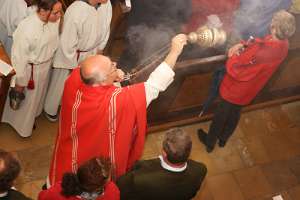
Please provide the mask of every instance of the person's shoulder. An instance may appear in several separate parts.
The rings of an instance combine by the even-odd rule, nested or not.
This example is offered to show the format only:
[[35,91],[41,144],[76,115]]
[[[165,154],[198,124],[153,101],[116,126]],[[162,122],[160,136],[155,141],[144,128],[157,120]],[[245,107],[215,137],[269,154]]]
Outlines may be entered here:
[[32,38],[31,37],[36,34],[35,33],[38,28],[39,24],[41,24],[42,23],[37,20],[39,20],[36,13],[34,13],[24,18],[19,24],[15,32],[18,33],[26,37]]
[[141,160],[135,163],[135,165],[133,167],[134,174],[138,177],[139,176],[148,176],[152,174],[154,174],[160,171],[164,171],[162,167],[161,166],[160,161],[157,157],[157,159],[143,160]]
[[38,199],[42,200],[55,199],[60,199],[62,198],[61,191],[62,191],[61,182],[58,182],[56,183],[46,190],[44,190],[40,191],[39,196],[38,194]]
[[110,180],[107,184],[106,182],[105,189],[105,190],[103,198],[99,198],[99,200],[110,199],[114,199],[119,198],[120,194],[120,190],[119,189],[115,183],[111,181]]
[[130,91],[132,92],[144,90],[145,86],[143,81],[142,83],[133,84],[128,86],[122,87],[123,91],[126,92]]
[[18,191],[12,189],[10,190],[9,191],[9,198],[15,200],[32,200],[31,198],[27,197],[22,193]]
[[27,6],[26,2],[23,0],[9,0],[6,2],[10,1],[11,5],[13,5],[17,8],[24,8],[22,9],[26,10]]
[[188,168],[193,171],[196,171],[202,174],[204,173],[205,175],[207,172],[207,168],[205,164],[203,163],[192,160],[188,160]]
[[66,83],[71,81],[71,84],[74,84],[74,81],[80,81],[81,83],[80,71],[80,67],[75,67],[77,68],[74,68],[68,77],[66,81]]
[[65,14],[65,18],[70,18],[76,20],[84,18],[88,16],[89,10],[94,9],[88,3],[81,1],[74,1],[67,9]]
[[112,10],[112,5],[110,1],[111,0],[109,0],[105,3],[100,5],[98,9],[96,10],[103,10],[101,9],[108,10],[106,9],[111,10]]
[[155,158],[153,159],[145,160],[141,160],[136,163],[136,165],[140,166],[141,167],[149,167],[156,166],[160,166],[160,160],[159,158]]
[[106,183],[105,188],[106,189],[112,191],[119,191],[118,187],[117,186],[113,181],[110,181]]
[[82,1],[75,1],[68,7],[66,12],[75,11],[82,11],[84,9],[89,9],[94,8],[87,3]]

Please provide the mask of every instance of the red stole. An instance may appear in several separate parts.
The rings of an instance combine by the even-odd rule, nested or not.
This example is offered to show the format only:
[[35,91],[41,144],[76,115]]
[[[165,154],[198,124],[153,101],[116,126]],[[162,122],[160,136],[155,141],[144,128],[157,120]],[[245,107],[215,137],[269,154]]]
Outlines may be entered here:
[[141,157],[144,145],[146,129],[146,101],[144,84],[143,83],[121,88],[113,86],[105,86],[93,87],[83,84],[80,79],[79,67],[72,72],[72,73],[66,81],[62,101],[62,107],[60,115],[60,124],[49,175],[51,185],[61,180],[64,172],[75,172],[81,163],[96,156],[102,156],[109,157],[115,166],[112,174],[113,178],[118,177],[126,172],[133,164],[137,160]]

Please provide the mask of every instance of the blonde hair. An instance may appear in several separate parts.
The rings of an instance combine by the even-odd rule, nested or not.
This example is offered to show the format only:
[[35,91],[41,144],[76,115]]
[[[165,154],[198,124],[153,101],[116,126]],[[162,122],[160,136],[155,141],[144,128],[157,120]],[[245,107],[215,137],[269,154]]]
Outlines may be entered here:
[[275,31],[276,37],[281,40],[286,39],[290,37],[295,33],[296,27],[296,21],[294,16],[288,12],[284,10],[279,10],[281,11],[276,12],[273,16],[271,24],[271,29],[272,27]]

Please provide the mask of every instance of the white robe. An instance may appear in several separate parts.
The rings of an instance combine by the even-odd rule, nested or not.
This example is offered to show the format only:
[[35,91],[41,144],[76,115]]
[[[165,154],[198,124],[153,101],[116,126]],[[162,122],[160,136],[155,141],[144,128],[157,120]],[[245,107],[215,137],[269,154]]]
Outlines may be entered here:
[[21,20],[22,20],[27,16],[33,13],[34,7],[29,7],[28,9],[26,2],[23,0],[1,0],[0,3],[0,40],[4,47],[6,52],[9,56],[11,55],[12,37],[13,33],[17,27]]
[[41,21],[36,13],[24,19],[18,26],[13,35],[12,58],[11,57],[12,65],[16,72],[14,79],[19,86],[27,86],[31,73],[31,65],[28,63],[34,63],[33,77],[35,85],[34,90],[28,90],[26,87],[24,91],[25,95],[25,100],[23,100],[18,110],[12,110],[9,104],[9,98],[7,98],[3,114],[2,121],[8,123],[23,137],[27,137],[31,135],[35,120],[36,117],[41,113],[43,106],[43,102],[48,84],[49,72],[52,62],[54,53],[58,47],[59,39],[59,22],[53,23],[45,23]]
[[[73,69],[79,65],[77,64],[90,55],[95,55],[99,50],[103,50],[108,40],[110,32],[110,24],[112,16],[112,7],[110,1],[104,4],[101,4],[97,9],[85,2],[81,1],[75,1],[67,8],[64,18],[64,22],[62,34],[61,34],[59,47],[55,55],[54,61],[53,65],[54,69],[52,73],[49,87],[45,102],[44,111],[51,115],[56,115],[59,107],[63,91],[65,81],[69,74],[69,69]],[[80,53],[79,59],[77,62],[77,50],[84,51]]]

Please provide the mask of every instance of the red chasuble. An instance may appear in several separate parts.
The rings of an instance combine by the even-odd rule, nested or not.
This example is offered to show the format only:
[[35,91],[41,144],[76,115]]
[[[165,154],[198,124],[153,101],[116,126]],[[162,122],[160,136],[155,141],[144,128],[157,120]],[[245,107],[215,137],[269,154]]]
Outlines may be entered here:
[[85,84],[81,81],[79,68],[76,68],[66,81],[62,101],[62,107],[60,115],[59,129],[58,133],[49,175],[51,185],[61,180],[64,172],[75,172],[80,164],[96,156],[102,156],[109,157],[115,166],[112,175],[114,179],[125,173],[142,154],[146,130],[146,105],[145,88],[143,83],[121,88],[113,86],[106,86],[92,87]]

